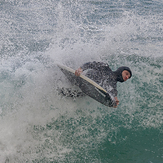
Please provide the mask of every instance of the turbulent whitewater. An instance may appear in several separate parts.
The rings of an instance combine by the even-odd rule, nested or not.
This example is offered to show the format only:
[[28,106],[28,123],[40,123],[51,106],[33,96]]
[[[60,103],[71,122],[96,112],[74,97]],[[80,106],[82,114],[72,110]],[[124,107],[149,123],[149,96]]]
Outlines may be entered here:
[[[153,0],[121,0],[117,1],[113,0],[31,0],[0,0],[0,7],[0,98],[0,163],[7,163],[85,163],[159,163],[163,162],[163,47],[163,1]],[[88,97],[72,98],[59,95],[57,89],[61,87],[78,89],[71,85],[57,66],[58,63],[76,69],[85,62],[94,60],[108,63],[111,69],[115,70],[120,66],[124,65],[130,67],[133,73],[132,79],[122,84],[118,83],[118,98],[120,101],[118,108],[109,108],[95,101]]]

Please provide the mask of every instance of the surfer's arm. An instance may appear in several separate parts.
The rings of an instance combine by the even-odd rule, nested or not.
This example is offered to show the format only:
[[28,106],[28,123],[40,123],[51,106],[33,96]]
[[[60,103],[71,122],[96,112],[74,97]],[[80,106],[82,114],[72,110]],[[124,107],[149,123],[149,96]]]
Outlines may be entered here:
[[99,70],[110,71],[109,65],[105,63],[101,62],[97,62],[95,61],[93,62],[88,62],[84,64],[79,68],[75,71],[75,75],[78,76],[80,76],[81,73],[86,70],[89,69]]
[[108,93],[111,94],[112,94],[115,100],[115,103],[114,108],[115,108],[119,105],[119,101],[117,97],[117,92],[119,92],[115,89],[114,89]]
[[95,65],[96,62],[89,62],[82,65],[82,66],[75,71],[75,75],[77,76],[81,76],[79,75],[84,71],[88,69],[94,69],[92,68],[96,66]]
[[86,70],[89,69],[93,68],[94,66],[93,67],[94,63],[93,65],[94,62],[89,62],[82,65],[82,66],[75,71],[75,75],[78,76],[80,76],[81,73]]
[[119,105],[119,101],[117,97],[114,97],[116,104],[114,107],[115,108]]
[[119,102],[118,98],[117,97],[118,92],[116,88],[116,83],[115,83],[111,80],[107,80],[106,83],[104,81],[105,85],[104,83],[103,87],[108,93],[109,94],[110,94],[114,97],[115,101],[114,109],[115,108],[118,106]]
[[77,76],[81,76],[79,75],[83,72],[82,68],[78,68],[75,72],[76,77]]
[[88,69],[100,70],[99,69],[101,70],[103,67],[105,71],[106,69],[110,70],[108,63],[107,65],[106,63],[93,61],[94,62],[88,62],[82,65],[80,68],[84,71]]
[[117,95],[118,91],[114,88],[115,89],[111,89],[113,90],[109,92],[114,96],[116,106],[115,104],[114,108],[115,108],[119,105],[119,101],[117,97]]
[[88,62],[84,64],[79,68],[75,71],[75,75],[77,76],[81,76],[79,75],[84,71],[88,69],[92,69],[97,70],[97,69],[105,66],[106,67],[110,67],[108,65],[102,62],[97,62],[93,61],[95,62]]

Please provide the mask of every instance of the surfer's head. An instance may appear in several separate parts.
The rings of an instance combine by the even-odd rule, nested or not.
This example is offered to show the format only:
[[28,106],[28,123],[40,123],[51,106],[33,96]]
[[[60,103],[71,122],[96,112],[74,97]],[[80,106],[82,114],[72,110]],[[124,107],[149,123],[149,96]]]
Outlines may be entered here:
[[132,74],[132,73],[129,67],[121,66],[123,67],[119,67],[115,72],[114,70],[115,75],[116,73],[117,81],[122,82],[126,81],[127,79],[131,78]]

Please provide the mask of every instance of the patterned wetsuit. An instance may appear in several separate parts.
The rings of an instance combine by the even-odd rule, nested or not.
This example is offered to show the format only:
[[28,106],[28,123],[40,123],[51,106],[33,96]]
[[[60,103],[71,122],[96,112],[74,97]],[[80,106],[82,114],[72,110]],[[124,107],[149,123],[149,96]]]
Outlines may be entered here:
[[115,97],[116,97],[118,92],[117,89],[117,76],[110,68],[108,64],[101,62],[97,62],[93,61],[95,62],[90,62],[86,63],[80,67],[83,69],[81,70],[85,71],[85,75],[94,81],[102,87],[109,93],[110,93]]

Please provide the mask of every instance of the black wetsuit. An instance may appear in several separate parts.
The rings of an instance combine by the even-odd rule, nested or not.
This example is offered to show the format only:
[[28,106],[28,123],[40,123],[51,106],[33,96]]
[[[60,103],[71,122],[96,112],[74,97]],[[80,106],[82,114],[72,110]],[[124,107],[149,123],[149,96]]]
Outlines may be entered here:
[[[83,71],[84,75],[85,75],[94,81],[102,87],[110,94],[115,97],[116,97],[118,92],[117,89],[117,82],[124,82],[122,75],[122,73],[125,69],[126,70],[130,73],[130,79],[132,75],[132,73],[129,67],[124,67],[126,66],[119,67],[116,71],[112,71],[109,66],[108,64],[101,62],[97,62],[93,61],[95,62],[89,62],[84,64],[80,67]],[[62,88],[60,91],[60,93],[66,96],[72,97],[76,97],[83,96],[83,93],[81,92],[75,91],[75,92],[70,89]]]
[[82,70],[85,71],[85,75],[94,81],[102,87],[109,93],[113,95],[115,97],[116,97],[118,92],[117,89],[117,77],[116,73],[111,70],[108,64],[101,62],[97,62],[93,61],[95,62],[90,62],[86,63],[83,65],[81,67]]

